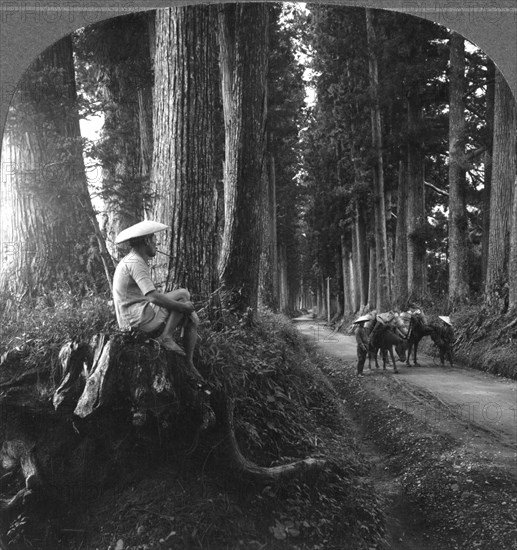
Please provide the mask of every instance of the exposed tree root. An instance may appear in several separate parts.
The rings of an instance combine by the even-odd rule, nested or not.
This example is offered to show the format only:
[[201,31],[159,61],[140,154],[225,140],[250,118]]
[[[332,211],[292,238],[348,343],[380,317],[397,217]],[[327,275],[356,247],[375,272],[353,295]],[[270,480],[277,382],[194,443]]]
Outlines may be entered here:
[[235,435],[233,411],[233,402],[221,393],[213,402],[217,418],[224,436],[221,450],[226,466],[231,470],[232,474],[243,481],[261,484],[268,484],[286,480],[301,476],[310,471],[319,471],[329,464],[326,459],[309,458],[273,467],[262,467],[257,465],[243,456],[239,448]]

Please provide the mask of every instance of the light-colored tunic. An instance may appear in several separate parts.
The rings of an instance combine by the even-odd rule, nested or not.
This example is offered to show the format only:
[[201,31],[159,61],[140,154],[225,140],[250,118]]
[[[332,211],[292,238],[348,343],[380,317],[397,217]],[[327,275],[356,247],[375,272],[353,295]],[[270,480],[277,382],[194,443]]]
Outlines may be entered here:
[[126,330],[132,327],[139,328],[151,322],[156,317],[156,310],[144,296],[156,289],[150,275],[149,267],[145,260],[133,251],[132,251],[119,262],[116,268],[113,281],[113,293],[116,316],[118,324],[121,329]]

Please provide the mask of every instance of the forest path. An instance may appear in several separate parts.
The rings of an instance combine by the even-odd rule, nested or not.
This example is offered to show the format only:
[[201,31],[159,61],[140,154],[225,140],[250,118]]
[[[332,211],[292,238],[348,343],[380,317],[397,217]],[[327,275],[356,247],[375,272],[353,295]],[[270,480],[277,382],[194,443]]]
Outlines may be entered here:
[[[458,433],[472,428],[510,448],[517,449],[517,381],[511,380],[476,370],[448,366],[442,367],[437,359],[420,353],[418,359],[419,367],[408,367],[404,364],[398,363],[399,374],[394,375],[391,366],[385,371],[375,369],[369,370],[367,361],[365,367],[364,383],[377,393],[382,390],[379,378],[390,376],[405,391],[400,393],[412,395],[411,403],[405,399],[397,400],[397,396],[389,397],[390,405],[403,409],[440,428]],[[332,331],[328,326],[307,316],[292,319],[298,330],[318,345],[321,350],[343,360],[343,368],[356,370],[356,344],[354,336]]]
[[[517,383],[513,381],[474,370],[439,366],[438,360],[420,353],[418,367],[397,366],[400,374],[394,374],[391,366],[386,370],[365,367],[365,376],[358,378],[359,386],[376,399],[385,401],[390,407],[402,409],[421,422],[415,422],[415,431],[424,429],[426,424],[454,438],[462,455],[490,462],[494,468],[501,468],[515,476],[517,457]],[[399,475],[389,467],[390,460],[371,438],[371,434],[362,426],[362,412],[354,407],[353,400],[347,399],[346,404],[355,423],[355,429],[362,453],[370,464],[370,478],[377,494],[384,502],[387,515],[388,545],[389,550],[447,550],[457,547],[444,541],[439,542],[435,532],[426,527],[426,515],[416,507],[406,494]],[[328,326],[307,316],[292,320],[297,329],[318,347],[323,354],[341,359],[343,371],[349,370],[355,376],[357,358],[355,337],[338,332],[333,332]],[[332,370],[330,380],[339,386],[339,370]]]

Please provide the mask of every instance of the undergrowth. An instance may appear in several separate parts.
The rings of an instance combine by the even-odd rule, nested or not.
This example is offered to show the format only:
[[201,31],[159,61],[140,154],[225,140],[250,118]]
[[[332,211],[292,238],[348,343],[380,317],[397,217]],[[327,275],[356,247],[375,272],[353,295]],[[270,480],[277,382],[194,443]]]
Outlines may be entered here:
[[11,301],[9,308],[3,307],[0,321],[2,328],[0,332],[0,378],[6,375],[19,374],[34,368],[51,373],[57,360],[58,353],[63,344],[73,339],[87,340],[96,333],[115,329],[113,306],[109,299],[94,293],[81,297],[75,295],[70,291],[56,291],[38,297],[33,304],[17,304]]
[[199,355],[199,369],[214,383],[223,384],[235,401],[236,437],[245,455],[260,465],[273,466],[309,456],[329,458],[330,467],[312,479],[302,479],[266,488],[251,499],[250,505],[260,509],[260,517],[268,518],[269,548],[285,542],[279,547],[316,549],[377,547],[384,539],[383,516],[380,505],[371,488],[364,480],[366,472],[347,426],[347,419],[335,391],[321,371],[324,361],[285,318],[262,311],[258,324],[252,329],[241,327],[239,323],[230,323],[216,332],[203,327]]
[[[210,456],[159,456],[137,469],[133,482],[126,475],[85,507],[84,529],[81,534],[63,539],[66,548],[114,548],[121,538],[125,549],[174,548],[232,549],[242,548],[318,550],[382,548],[385,542],[384,517],[381,506],[367,478],[367,471],[358,452],[341,403],[321,370],[323,361],[284,317],[263,312],[251,327],[235,317],[224,312],[217,322],[202,317],[199,342],[194,360],[202,374],[216,387],[224,388],[235,402],[235,426],[238,443],[245,457],[262,466],[274,466],[310,456],[328,459],[328,467],[317,473],[309,473],[294,480],[262,487],[242,486],[226,476],[224,464],[213,463]],[[0,349],[3,356],[0,375],[4,376],[7,369],[24,371],[35,368],[52,372],[61,345],[72,338],[87,340],[96,332],[116,330],[112,305],[109,300],[91,295],[79,300],[67,292],[40,300],[34,309],[21,307],[3,312],[4,331],[0,336]],[[76,518],[71,521],[74,529],[79,528]]]

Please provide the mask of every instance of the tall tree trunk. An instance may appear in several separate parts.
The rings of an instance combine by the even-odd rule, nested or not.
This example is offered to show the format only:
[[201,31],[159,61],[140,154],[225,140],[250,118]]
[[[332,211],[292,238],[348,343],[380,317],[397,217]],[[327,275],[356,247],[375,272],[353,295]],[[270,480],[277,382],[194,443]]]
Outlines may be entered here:
[[468,221],[466,205],[466,184],[465,151],[466,129],[464,100],[465,82],[465,61],[464,40],[462,36],[452,31],[450,38],[449,113],[449,259],[449,301],[452,303],[464,301],[469,293],[467,244],[468,230]]
[[[12,270],[9,277],[4,273],[4,288],[14,292],[35,295],[58,284],[69,283],[77,292],[77,277],[90,271],[90,265],[100,266],[103,259],[110,282],[113,265],[105,250],[89,195],[82,154],[71,37],[67,36],[57,42],[43,53],[26,73],[14,98],[6,131],[2,160],[10,163],[11,168],[2,182],[4,197],[8,198],[9,207],[6,213],[9,220],[8,240],[12,251],[7,268]],[[90,273],[94,280],[97,276],[97,267]]]
[[386,228],[384,180],[383,170],[381,117],[378,93],[378,73],[377,60],[375,52],[376,42],[375,32],[372,21],[371,9],[366,9],[366,21],[368,42],[370,88],[372,135],[372,145],[375,157],[375,161],[373,166],[375,230],[377,269],[377,300],[378,308],[384,311],[389,309],[391,301],[391,283],[389,273],[388,250]]
[[217,81],[215,46],[215,13],[210,6],[186,6],[158,10],[156,16],[156,38],[154,102],[154,148],[152,190],[156,195],[154,218],[170,226],[166,236],[159,238],[170,256],[161,272],[167,290],[176,285],[187,288],[196,299],[205,298],[212,290],[213,271],[215,267],[213,244],[213,235],[216,219],[216,198],[214,152],[214,118]]
[[407,194],[408,196],[406,166],[405,161],[399,161],[399,168],[398,194],[397,203],[397,216],[394,275],[394,305],[398,308],[403,308],[407,304],[408,294],[408,268],[407,255],[408,251],[407,246]]
[[279,245],[278,252],[278,267],[279,273],[278,277],[279,285],[279,307],[281,312],[288,315],[289,309],[288,280],[287,251],[285,245]]
[[362,306],[361,295],[362,275],[360,270],[359,259],[357,231],[357,220],[355,215],[354,215],[352,231],[352,251],[350,259],[351,265],[351,272],[353,279],[353,293],[352,297],[353,311],[359,311]]
[[349,243],[347,243],[345,236],[341,234],[341,254],[342,266],[343,288],[343,313],[345,317],[353,313],[354,309],[353,294],[354,296],[352,280],[353,279],[350,267],[351,267],[350,260],[351,252]]
[[369,293],[369,256],[366,232],[366,228],[363,209],[362,205],[356,202],[356,227],[357,243],[358,261],[357,263],[360,276],[359,278],[360,292],[360,307],[363,308],[370,302]]
[[264,172],[265,183],[264,188],[263,223],[263,233],[265,236],[261,258],[260,273],[260,303],[274,310],[278,310],[278,263],[277,240],[277,220],[275,159],[273,155],[269,155],[268,170]]
[[495,89],[495,64],[489,59],[487,59],[487,70],[486,83],[487,89],[485,98],[486,106],[486,144],[487,150],[485,154],[484,182],[483,197],[482,230],[482,278],[484,284],[486,279],[488,260],[488,248],[490,228],[490,202],[492,171],[492,157],[494,113]]
[[377,298],[377,272],[376,249],[374,243],[370,243],[369,250],[369,260],[368,301],[368,309],[375,309],[379,310]]
[[426,231],[424,182],[423,169],[423,158],[421,140],[419,133],[422,115],[422,110],[418,90],[414,89],[409,92],[407,101],[408,123],[408,194],[407,209],[408,231],[408,299],[412,301],[419,301],[425,296],[427,288],[426,263]]
[[516,101],[506,81],[500,72],[496,69],[493,155],[493,167],[490,206],[491,204],[489,254],[485,295],[488,304],[502,311],[506,307],[503,286],[507,282],[509,291],[508,302],[509,308],[515,308],[517,304],[517,223],[517,197],[515,193],[516,177],[516,148],[517,114]]
[[220,281],[225,290],[223,298],[227,306],[243,313],[248,307],[256,309],[258,292],[258,275],[261,245],[261,218],[260,209],[262,193],[262,172],[264,163],[265,141],[264,136],[266,116],[266,84],[268,45],[268,5],[248,3],[219,7],[219,34],[223,105],[225,124],[225,157],[224,174],[225,196],[225,221],[222,247],[219,265]]

